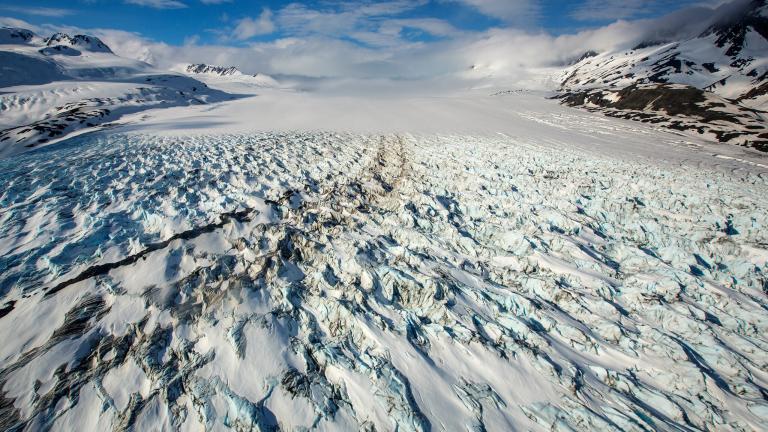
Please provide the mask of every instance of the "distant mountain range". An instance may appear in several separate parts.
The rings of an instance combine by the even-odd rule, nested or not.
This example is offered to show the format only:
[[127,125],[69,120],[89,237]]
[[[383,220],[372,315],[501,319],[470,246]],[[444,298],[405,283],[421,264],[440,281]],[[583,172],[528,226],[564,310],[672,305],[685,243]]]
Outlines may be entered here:
[[215,66],[204,64],[191,64],[186,67],[186,72],[192,74],[204,74],[220,76],[229,76],[242,75],[241,71],[240,71],[235,67],[229,67]]
[[195,77],[215,86],[224,86],[227,91],[238,92],[243,90],[243,87],[258,88],[272,88],[279,87],[279,83],[275,79],[268,75],[264,74],[253,74],[253,75],[242,73],[237,67],[231,66],[219,66],[204,64],[190,64],[180,69],[186,74]]
[[564,104],[602,111],[608,115],[655,123],[683,131],[693,131],[724,142],[742,145],[768,151],[768,115],[764,112],[768,107],[768,7],[765,0],[754,0],[747,2],[736,2],[717,9],[703,32],[684,39],[672,41],[645,41],[632,49],[618,52],[587,52],[575,63],[565,69],[560,79],[560,97]]

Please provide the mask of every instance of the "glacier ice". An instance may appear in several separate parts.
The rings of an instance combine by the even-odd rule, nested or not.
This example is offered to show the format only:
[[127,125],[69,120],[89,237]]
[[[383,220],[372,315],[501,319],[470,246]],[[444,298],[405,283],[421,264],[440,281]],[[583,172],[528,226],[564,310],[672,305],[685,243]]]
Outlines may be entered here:
[[375,135],[287,132],[179,137],[108,134],[83,137],[0,162],[0,359],[0,429],[9,430],[48,428],[299,430],[761,430],[768,424],[768,313],[766,178],[760,174],[626,160],[528,143],[509,136],[423,135]]

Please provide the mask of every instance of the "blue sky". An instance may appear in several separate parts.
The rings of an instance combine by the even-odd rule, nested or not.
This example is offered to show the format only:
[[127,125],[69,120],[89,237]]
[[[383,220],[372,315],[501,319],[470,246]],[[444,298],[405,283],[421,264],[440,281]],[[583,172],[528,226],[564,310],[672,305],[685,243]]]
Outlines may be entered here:
[[[562,65],[586,52],[631,48],[641,41],[662,37],[687,37],[700,31],[697,21],[726,0],[308,0],[67,0],[0,0],[0,25],[28,28],[45,37],[57,31],[91,34],[100,37],[118,55],[147,62],[161,68],[177,70],[190,62],[238,67],[243,72],[295,77],[382,80],[480,79],[505,76],[513,83],[539,76],[535,70]],[[682,8],[675,16],[656,19]]]
[[[321,29],[325,22],[331,26],[339,14],[346,14],[348,19],[357,19],[356,28],[339,29],[339,34],[359,44],[375,45],[381,43],[369,32],[379,32],[379,24],[385,20],[402,20],[394,31],[399,30],[402,38],[409,41],[426,41],[448,37],[456,31],[480,31],[498,27],[512,27],[534,31],[543,30],[556,35],[604,25],[616,20],[655,17],[697,2],[693,0],[416,0],[356,1],[322,0],[306,1],[284,0],[257,1],[243,0],[73,0],[66,2],[54,0],[0,0],[0,16],[17,18],[36,25],[47,24],[85,28],[110,28],[138,33],[150,39],[171,44],[180,44],[191,41],[231,45],[274,40],[309,33],[332,33],[333,28]],[[362,16],[354,15],[365,7],[379,9]]]

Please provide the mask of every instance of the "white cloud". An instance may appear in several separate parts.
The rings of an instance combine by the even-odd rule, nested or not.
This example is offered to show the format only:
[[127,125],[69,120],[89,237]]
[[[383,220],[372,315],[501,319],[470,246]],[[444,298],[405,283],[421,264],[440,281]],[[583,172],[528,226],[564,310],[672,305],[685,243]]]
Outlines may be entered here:
[[534,0],[452,0],[464,4],[477,10],[485,15],[496,18],[509,23],[524,23],[536,18],[539,12],[540,7],[538,2]]
[[42,7],[33,7],[11,6],[0,6],[0,9],[7,11],[24,15],[31,15],[51,17],[67,16],[74,14],[74,11],[70,9]]
[[9,17],[0,17],[0,27],[6,27],[27,29],[35,32],[39,32],[39,27],[20,19]]
[[611,20],[635,17],[644,14],[650,13],[659,10],[659,8],[679,7],[687,3],[691,3],[691,0],[585,0],[581,5],[577,6],[571,14],[574,18],[585,21],[592,21]]
[[125,0],[125,3],[154,8],[157,9],[178,9],[185,8],[188,6],[186,4],[180,1],[176,0]]
[[[679,38],[699,34],[710,21],[712,10],[705,8],[691,8],[655,20],[619,21],[607,26],[559,36],[510,28],[473,32],[461,32],[441,20],[400,18],[395,11],[403,3],[389,2],[384,8],[366,7],[360,9],[316,10],[294,5],[273,14],[265,11],[260,17],[238,22],[239,38],[246,40],[262,32],[272,32],[276,26],[285,26],[282,30],[294,36],[271,41],[237,46],[222,44],[202,44],[194,37],[187,38],[183,45],[171,45],[150,40],[135,33],[104,29],[73,29],[56,26],[43,26],[32,29],[44,36],[59,30],[97,35],[119,55],[149,62],[161,68],[169,68],[184,63],[205,63],[236,66],[246,73],[260,72],[274,75],[311,77],[305,84],[332,77],[337,83],[364,79],[366,83],[396,80],[407,88],[418,88],[417,81],[425,86],[440,85],[468,86],[475,82],[491,82],[511,86],[537,78],[537,69],[559,65],[590,50],[601,51],[630,48],[641,41]],[[408,29],[416,29],[441,37],[427,42],[404,39],[403,34]],[[30,28],[26,23],[0,18],[0,23]]]
[[435,18],[403,18],[404,14],[427,4],[429,0],[413,0],[409,1],[393,0],[380,2],[354,2],[344,1],[313,6],[297,3],[290,4],[276,13],[276,21],[280,29],[289,34],[299,37],[317,37],[322,36],[334,39],[348,39],[374,47],[379,47],[399,45],[404,47],[414,43],[403,36],[405,30],[414,30],[434,36],[443,37],[455,36],[461,33],[447,21]]
[[272,34],[275,30],[275,26],[272,20],[272,13],[270,9],[264,9],[260,15],[260,16],[255,19],[248,17],[238,20],[232,33],[232,37],[238,40],[246,40],[259,35]]

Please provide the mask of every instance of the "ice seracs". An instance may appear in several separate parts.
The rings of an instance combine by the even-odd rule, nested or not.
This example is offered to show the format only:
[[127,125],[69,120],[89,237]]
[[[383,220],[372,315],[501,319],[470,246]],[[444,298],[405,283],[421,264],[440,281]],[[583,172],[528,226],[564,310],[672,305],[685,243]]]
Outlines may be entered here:
[[[1,425],[2,429],[84,429],[259,430],[593,430],[606,431],[699,430],[760,431],[768,418],[766,363],[768,340],[766,176],[731,161],[681,162],[672,154],[631,161],[594,151],[600,137],[628,123],[578,112],[553,118],[532,109],[526,123],[538,132],[533,137],[299,132],[167,136],[115,133],[82,137],[62,146],[0,162],[0,355]],[[639,128],[622,134],[638,143],[668,135]]]

